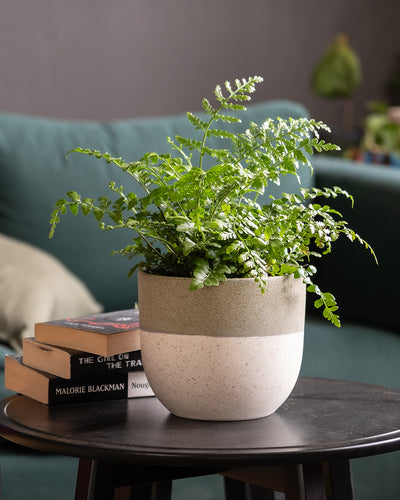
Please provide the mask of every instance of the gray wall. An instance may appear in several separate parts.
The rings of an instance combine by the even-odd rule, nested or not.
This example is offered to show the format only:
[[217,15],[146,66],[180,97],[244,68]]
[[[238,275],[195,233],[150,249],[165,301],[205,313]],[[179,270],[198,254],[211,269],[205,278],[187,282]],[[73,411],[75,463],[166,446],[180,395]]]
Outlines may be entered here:
[[356,114],[362,117],[366,100],[380,97],[382,85],[392,64],[394,54],[400,51],[399,21],[400,17],[400,0],[338,0],[331,2],[312,0],[106,0],[0,0],[0,110],[44,115],[63,118],[85,118],[102,119],[175,113],[198,109],[203,96],[208,95],[218,81],[256,74],[264,76],[265,82],[257,92],[256,99],[287,98],[299,101],[306,105],[318,119],[322,119],[333,125],[341,116],[340,103],[323,101],[311,93],[309,83],[311,70],[322,51],[337,32],[346,30],[362,60],[364,79],[356,99]]

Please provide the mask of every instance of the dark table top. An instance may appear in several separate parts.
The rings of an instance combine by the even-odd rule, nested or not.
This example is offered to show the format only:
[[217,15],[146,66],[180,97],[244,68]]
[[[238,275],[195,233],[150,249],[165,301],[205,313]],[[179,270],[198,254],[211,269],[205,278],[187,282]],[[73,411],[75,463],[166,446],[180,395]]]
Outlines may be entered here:
[[212,422],[189,420],[173,416],[154,398],[118,400],[68,405],[48,406],[19,395],[3,400],[0,409],[0,434],[10,440],[32,448],[60,454],[150,465],[212,467],[223,468],[240,465],[303,463],[315,461],[329,461],[338,458],[353,458],[392,451],[400,449],[400,391],[365,384],[323,379],[300,378],[290,398],[275,414],[261,419],[235,422]]

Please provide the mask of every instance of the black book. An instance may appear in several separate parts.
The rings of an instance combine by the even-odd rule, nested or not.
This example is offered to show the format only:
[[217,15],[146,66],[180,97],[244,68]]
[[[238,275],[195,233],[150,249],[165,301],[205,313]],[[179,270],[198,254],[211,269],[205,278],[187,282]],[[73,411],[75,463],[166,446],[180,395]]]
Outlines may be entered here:
[[23,340],[23,356],[24,364],[30,367],[67,379],[105,374],[122,371],[139,371],[143,370],[141,351],[139,350],[116,354],[111,356],[104,356],[59,346],[54,346],[40,342],[33,338],[27,338]]
[[49,405],[65,403],[73,403],[104,400],[145,397],[154,395],[144,371],[118,372],[113,372],[95,377],[85,377],[74,379],[66,379],[26,366],[23,362],[22,355],[8,355],[5,359],[5,387],[10,390],[24,395],[41,402]]

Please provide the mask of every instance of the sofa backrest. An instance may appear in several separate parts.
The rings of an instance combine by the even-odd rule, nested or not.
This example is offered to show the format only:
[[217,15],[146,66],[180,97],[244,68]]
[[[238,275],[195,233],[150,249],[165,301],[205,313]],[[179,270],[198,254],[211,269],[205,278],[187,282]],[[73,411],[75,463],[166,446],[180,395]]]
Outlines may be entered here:
[[[112,250],[121,248],[128,244],[132,236],[124,231],[101,231],[92,217],[65,215],[52,240],[48,238],[50,214],[57,199],[64,197],[67,190],[75,190],[86,196],[95,198],[108,193],[107,184],[112,180],[130,190],[137,189],[117,167],[84,155],[72,154],[66,159],[66,153],[76,147],[93,148],[130,161],[137,160],[150,150],[162,153],[170,150],[165,138],[177,135],[193,136],[193,129],[184,115],[168,117],[124,120],[107,122],[77,121],[64,121],[31,116],[0,114],[0,232],[32,244],[51,253],[59,259],[75,274],[85,282],[98,301],[108,310],[131,307],[137,299],[137,286],[135,276],[129,280],[125,277],[133,263],[119,256],[109,257]],[[236,130],[245,131],[250,121],[261,123],[269,117],[296,118],[309,115],[300,104],[287,101],[272,101],[249,105],[247,111],[241,114],[242,124],[235,124]],[[280,187],[272,186],[270,192],[295,190],[299,187],[294,176],[287,176]],[[303,187],[311,183],[308,169],[303,169]]]

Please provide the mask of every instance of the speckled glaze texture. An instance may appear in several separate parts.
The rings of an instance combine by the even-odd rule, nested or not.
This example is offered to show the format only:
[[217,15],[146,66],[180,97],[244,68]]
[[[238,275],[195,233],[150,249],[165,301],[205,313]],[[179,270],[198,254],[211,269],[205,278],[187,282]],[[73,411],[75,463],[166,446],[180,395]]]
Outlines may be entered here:
[[145,371],[153,390],[160,401],[175,415],[187,418],[206,420],[244,420],[264,417],[276,411],[289,396],[298,378],[302,360],[305,304],[305,287],[302,282],[291,277],[269,278],[266,294],[261,294],[257,284],[251,279],[231,279],[217,287],[208,287],[195,292],[189,290],[190,279],[157,276],[139,272],[139,300],[142,354]]

